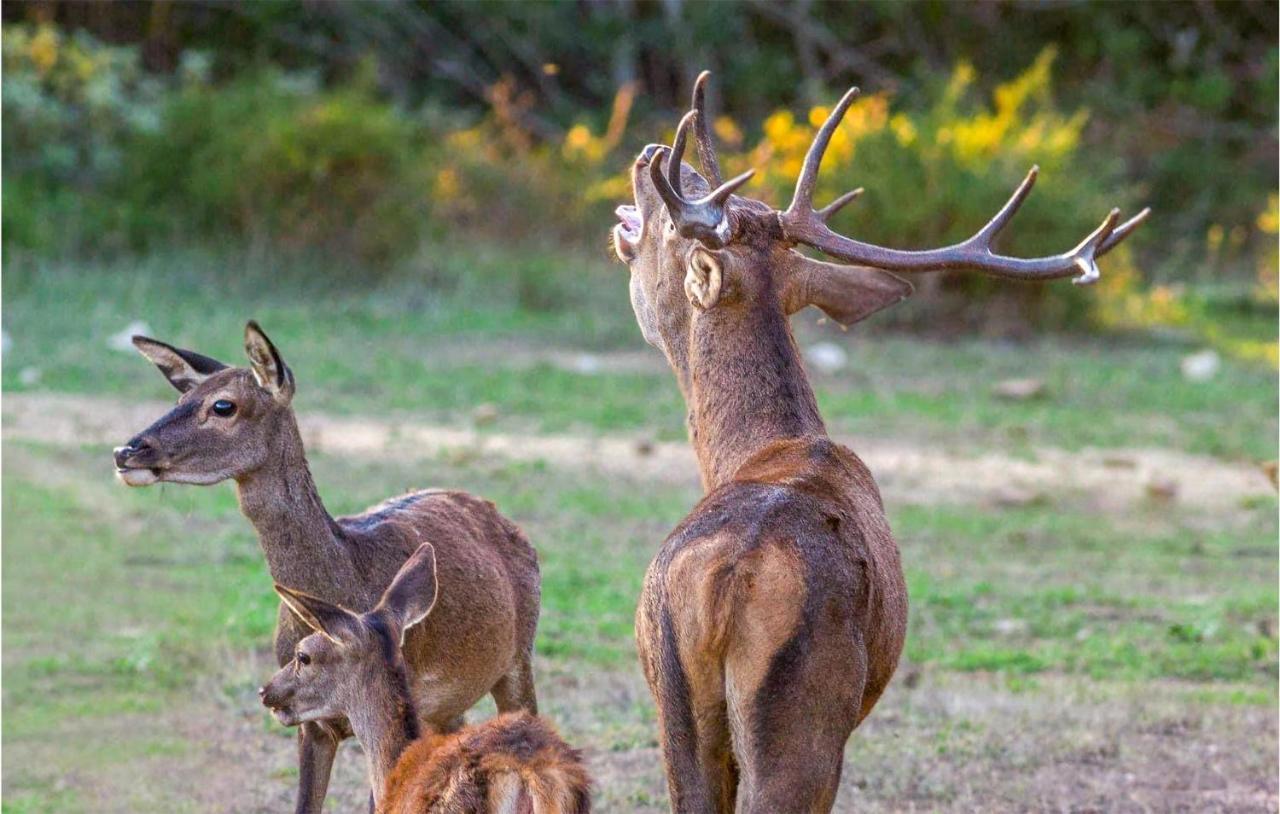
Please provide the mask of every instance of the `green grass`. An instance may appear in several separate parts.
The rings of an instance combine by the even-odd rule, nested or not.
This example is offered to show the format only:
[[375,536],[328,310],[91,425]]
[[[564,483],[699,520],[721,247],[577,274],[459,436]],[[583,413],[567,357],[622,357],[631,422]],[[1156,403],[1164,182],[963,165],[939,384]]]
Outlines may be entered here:
[[[548,346],[592,350],[643,349],[627,300],[624,271],[607,261],[568,257],[561,261],[582,289],[556,310],[531,310],[505,282],[507,266],[530,262],[526,254],[489,249],[472,257],[443,254],[432,262],[467,268],[449,274],[466,282],[433,294],[420,280],[394,279],[361,288],[333,288],[303,268],[191,251],[148,256],[140,261],[90,265],[27,262],[11,264],[4,277],[5,327],[14,341],[2,373],[5,391],[39,388],[146,398],[167,397],[166,387],[138,356],[107,348],[107,339],[134,320],[145,320],[159,338],[240,364],[243,321],[255,316],[277,342],[300,380],[299,410],[383,413],[396,410],[439,421],[463,421],[479,403],[499,406],[495,428],[516,431],[630,432],[668,439],[683,438],[683,406],[672,379],[654,350],[652,368],[584,373],[553,366],[535,352]],[[1023,346],[969,339],[943,343],[864,331],[831,335],[803,315],[796,320],[803,341],[836,340],[849,351],[849,366],[838,374],[814,378],[820,404],[833,430],[864,436],[905,436],[954,446],[1169,447],[1232,458],[1268,460],[1276,457],[1278,383],[1274,371],[1228,360],[1211,383],[1189,383],[1178,372],[1185,345],[1083,337],[1044,337]],[[1048,385],[1045,399],[1011,403],[994,397],[990,386],[1003,378],[1039,377]],[[24,371],[39,371],[36,385],[23,384]]]
[[[106,450],[4,440],[3,553],[5,812],[86,811],[108,798],[130,810],[201,810],[177,791],[120,791],[111,781],[145,770],[167,781],[176,762],[202,760],[209,745],[175,732],[188,709],[244,720],[253,734],[285,735],[258,710],[252,689],[272,671],[269,644],[276,602],[258,545],[228,486],[126,489],[112,482]],[[577,259],[568,268],[600,276],[571,310],[533,310],[511,291],[484,292],[485,274],[519,258],[494,250],[474,259],[476,286],[433,297],[412,281],[386,281],[363,291],[327,288],[292,269],[221,270],[214,255],[180,251],[127,265],[20,265],[4,275],[5,327],[14,340],[2,370],[5,393],[33,389],[151,399],[172,397],[159,375],[137,355],[108,349],[105,340],[134,318],[148,321],[158,336],[236,362],[244,318],[260,318],[299,376],[299,412],[368,413],[463,424],[481,402],[498,406],[493,428],[516,432],[609,432],[674,439],[683,437],[683,404],[661,361],[591,374],[566,370],[538,349],[641,350],[619,268]],[[911,624],[902,672],[944,686],[999,686],[1005,703],[1045,709],[1067,683],[1084,706],[1159,685],[1175,709],[1236,722],[1276,705],[1277,503],[1265,494],[1212,514],[1180,505],[1101,509],[1074,492],[1013,509],[963,504],[888,505],[910,585]],[[1229,362],[1210,384],[1189,384],[1178,373],[1181,345],[1054,337],[1019,346],[972,340],[941,343],[857,332],[837,339],[850,353],[846,371],[814,380],[831,427],[859,437],[897,437],[944,447],[1018,454],[1034,446],[1160,447],[1254,460],[1276,457],[1275,372]],[[460,456],[421,460],[316,457],[312,466],[331,513],[350,513],[412,486],[451,486],[487,496],[525,529],[542,556],[539,689],[549,708],[590,751],[641,755],[648,772],[654,762],[652,703],[633,683],[604,696],[578,695],[581,677],[636,675],[632,616],[645,569],[656,547],[699,497],[690,483],[607,477],[560,463]],[[891,709],[871,717],[871,729],[907,720],[910,748],[971,766],[1038,766],[1034,745],[1010,757],[988,720],[945,714],[900,676]],[[868,786],[890,799],[944,800],[959,787],[908,755],[913,770]],[[1025,375],[1046,380],[1046,399],[1008,404],[989,392],[993,381]],[[902,762],[891,740],[863,739],[851,747],[860,760]],[[619,806],[662,805],[661,787],[621,785]],[[272,765],[245,781],[290,786],[288,765]],[[831,337],[801,319],[802,343]],[[24,369],[40,370],[36,385],[23,384]],[[442,257],[441,265],[468,265],[468,258]]]

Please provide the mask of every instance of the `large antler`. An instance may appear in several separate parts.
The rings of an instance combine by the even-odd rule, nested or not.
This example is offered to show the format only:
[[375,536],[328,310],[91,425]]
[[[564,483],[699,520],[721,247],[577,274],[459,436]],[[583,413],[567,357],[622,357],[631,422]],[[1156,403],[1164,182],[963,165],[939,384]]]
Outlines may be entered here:
[[[702,198],[690,200],[683,197],[681,174],[681,167],[689,130],[700,115],[696,109],[688,112],[679,123],[672,148],[661,148],[653,157],[649,166],[651,178],[657,191],[665,204],[678,232],[684,237],[697,239],[712,248],[723,248],[731,238],[726,211],[729,196],[753,176],[755,170],[750,170],[718,186]],[[718,176],[718,165],[714,171]]]
[[992,241],[1012,218],[1029,193],[1036,179],[1038,168],[1034,166],[1009,200],[989,222],[970,238],[954,245],[925,251],[896,250],[865,243],[837,234],[826,225],[830,217],[859,193],[860,189],[844,195],[820,211],[813,208],[813,196],[820,165],[832,135],[859,91],[854,87],[840,100],[816,135],[807,153],[791,204],[778,216],[784,235],[793,242],[807,245],[845,261],[900,272],[920,272],[950,269],[971,269],[1002,277],[1033,280],[1058,278],[1078,273],[1073,283],[1090,284],[1100,277],[1096,260],[1124,240],[1151,212],[1148,207],[1118,227],[1119,209],[1113,209],[1099,227],[1074,248],[1062,254],[1036,258],[1018,258],[998,254],[992,250]]

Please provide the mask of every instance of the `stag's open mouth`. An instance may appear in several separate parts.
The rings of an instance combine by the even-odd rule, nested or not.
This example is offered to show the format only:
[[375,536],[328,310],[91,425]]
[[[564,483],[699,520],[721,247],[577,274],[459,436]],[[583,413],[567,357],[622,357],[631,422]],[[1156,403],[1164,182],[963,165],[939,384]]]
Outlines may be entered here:
[[641,235],[643,222],[638,208],[632,205],[621,205],[616,208],[615,213],[619,218],[619,222],[613,229],[613,243],[615,252],[622,262],[630,262],[636,256],[636,247]]

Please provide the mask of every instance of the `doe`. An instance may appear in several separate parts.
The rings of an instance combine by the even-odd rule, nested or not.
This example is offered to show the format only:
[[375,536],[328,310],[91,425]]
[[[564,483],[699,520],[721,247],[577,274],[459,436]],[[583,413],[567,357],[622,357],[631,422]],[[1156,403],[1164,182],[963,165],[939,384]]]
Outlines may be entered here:
[[[421,721],[443,732],[461,727],[463,713],[489,692],[501,712],[537,711],[531,661],[540,603],[540,577],[536,553],[522,532],[489,502],[460,491],[419,490],[386,501],[358,515],[334,518],[327,512],[313,482],[291,402],[295,391],[295,377],[265,333],[251,320],[244,331],[249,369],[230,367],[208,357],[138,335],[132,341],[181,394],[176,407],[113,453],[119,478],[133,487],[162,482],[210,484],[234,478],[241,510],[255,528],[273,580],[350,608],[372,608],[401,566],[424,540],[435,540],[439,548],[439,579],[447,588],[428,619],[413,628],[403,641],[409,684]],[[350,721],[337,713],[308,721],[299,728],[299,784],[296,812],[313,814],[322,808],[338,743],[351,735]],[[281,604],[273,643],[278,665],[292,662],[297,644],[311,630]]]

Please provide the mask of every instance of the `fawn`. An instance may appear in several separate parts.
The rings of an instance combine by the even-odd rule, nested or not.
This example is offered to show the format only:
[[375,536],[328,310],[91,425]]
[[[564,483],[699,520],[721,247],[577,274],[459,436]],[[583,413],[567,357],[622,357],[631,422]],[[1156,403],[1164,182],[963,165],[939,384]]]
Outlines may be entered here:
[[[273,580],[351,608],[371,608],[406,559],[425,538],[439,541],[439,578],[449,587],[428,620],[414,627],[403,643],[410,690],[420,719],[443,732],[460,727],[463,713],[489,692],[502,712],[537,711],[531,659],[540,605],[540,577],[536,553],[521,531],[489,502],[462,492],[439,490],[415,491],[386,501],[358,515],[334,518],[326,511],[313,482],[291,402],[296,378],[265,333],[251,320],[244,333],[250,368],[232,368],[208,357],[141,336],[132,341],[181,394],[175,408],[113,453],[119,478],[133,487],[162,482],[211,484],[234,478],[241,510],[255,528]],[[296,812],[321,811],[337,746],[351,734],[350,723],[340,714],[308,720],[299,730],[299,785]],[[274,641],[278,665],[289,664],[308,628],[281,604]]]
[[447,594],[452,586],[437,586],[435,550],[426,542],[404,564],[373,609],[362,615],[302,592],[276,584],[276,592],[311,633],[298,642],[292,661],[281,668],[259,691],[263,704],[286,726],[341,716],[348,720],[367,756],[376,812],[387,814],[526,812],[530,814],[585,814],[590,808],[589,781],[578,752],[566,744],[546,722],[526,712],[508,713],[451,734],[421,730],[401,648],[406,633],[431,615],[439,594]]
[[[1034,260],[998,255],[990,244],[1028,194],[1036,174],[1034,169],[1001,211],[973,237],[954,246],[919,252],[885,249],[838,235],[826,224],[860,189],[816,211],[812,202],[821,156],[857,91],[846,94],[818,131],[803,164],[793,201],[784,211],[735,194],[752,173],[723,182],[702,99],[706,73],[695,84],[693,108],[680,123],[672,147],[648,145],[634,161],[631,177],[635,205],[621,205],[611,239],[618,258],[629,267],[632,306],[645,340],[665,354],[689,408],[689,430],[706,495],[663,543],[647,573],[635,621],[641,663],[658,707],[662,748],[673,809],[678,812],[809,812],[829,810],[834,803],[846,740],[879,700],[895,670],[907,630],[907,595],[899,556],[873,475],[853,452],[829,439],[792,334],[788,317],[812,304],[846,326],[907,297],[913,287],[890,272],[971,269],[1008,278],[1042,280],[1077,274],[1081,284],[1098,278],[1096,260],[1135,229],[1146,210],[1120,226],[1116,209],[1075,250]],[[706,178],[681,162],[691,128]],[[809,246],[848,264],[821,262],[795,250]]]

